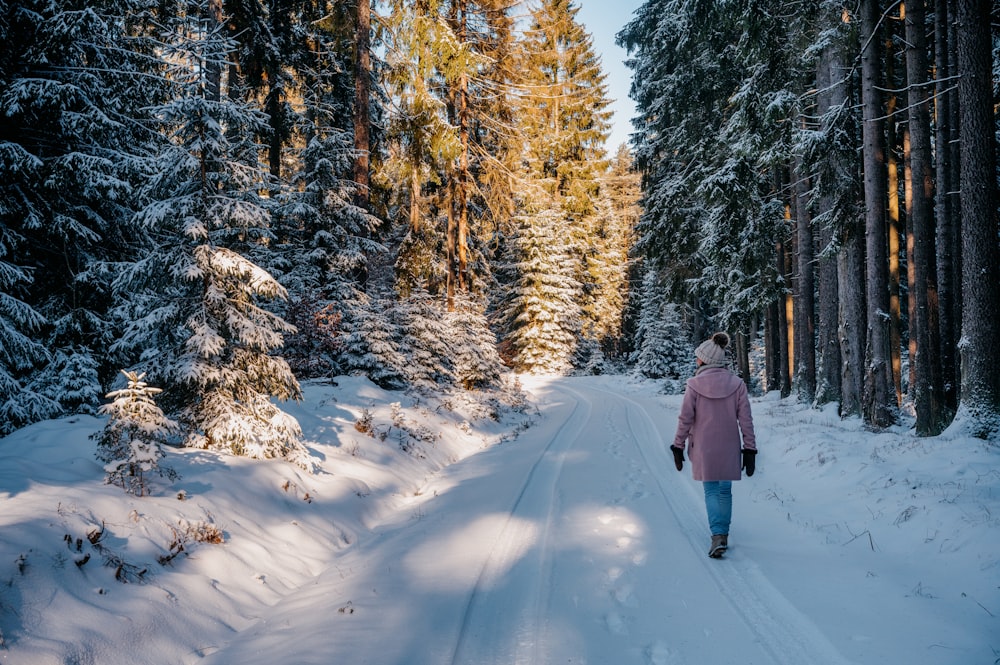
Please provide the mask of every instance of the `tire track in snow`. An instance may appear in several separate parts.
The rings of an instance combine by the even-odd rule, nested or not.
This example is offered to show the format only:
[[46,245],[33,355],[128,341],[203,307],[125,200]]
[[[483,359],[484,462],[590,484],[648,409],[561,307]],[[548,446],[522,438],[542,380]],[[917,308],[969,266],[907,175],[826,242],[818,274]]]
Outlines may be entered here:
[[[566,455],[590,419],[593,404],[581,394],[571,391],[576,399],[572,410],[525,476],[524,482],[508,513],[507,523],[500,531],[469,598],[451,661],[452,665],[533,665],[546,662],[542,650],[541,634],[544,630],[545,607],[548,601],[553,560],[550,554],[549,536],[556,507],[556,486]],[[526,521],[540,519],[539,541],[533,551],[521,559],[525,549],[522,537]],[[533,598],[527,603],[522,602],[525,588],[532,589]],[[542,505],[544,514],[535,514]],[[566,392],[561,385],[558,392]]]
[[[652,474],[661,497],[682,528],[688,541],[710,576],[715,580],[720,591],[772,658],[775,665],[846,665],[851,662],[844,658],[812,621],[791,604],[769,581],[752,561],[741,556],[729,556],[721,561],[709,559],[704,552],[702,540],[696,540],[695,534],[707,534],[707,527],[695,493],[686,491],[683,485],[665,483],[656,469],[672,469],[673,463],[650,416],[642,405],[620,394],[594,387],[594,390],[616,397],[627,404],[625,419],[644,463]],[[670,662],[650,654],[650,663]]]

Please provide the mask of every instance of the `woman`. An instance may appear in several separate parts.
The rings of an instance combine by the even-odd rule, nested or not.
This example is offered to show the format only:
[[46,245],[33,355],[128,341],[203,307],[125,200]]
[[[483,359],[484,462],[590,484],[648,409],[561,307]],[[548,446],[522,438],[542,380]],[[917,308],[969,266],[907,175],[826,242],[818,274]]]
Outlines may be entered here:
[[711,533],[710,557],[721,558],[728,547],[728,537],[732,511],[732,481],[741,479],[741,469],[745,469],[748,477],[755,472],[756,443],[747,389],[743,381],[729,370],[725,350],[729,342],[729,335],[719,331],[696,348],[695,352],[698,368],[695,375],[687,381],[674,441],[671,447],[677,470],[682,470],[686,442],[694,479],[703,482],[707,514]]

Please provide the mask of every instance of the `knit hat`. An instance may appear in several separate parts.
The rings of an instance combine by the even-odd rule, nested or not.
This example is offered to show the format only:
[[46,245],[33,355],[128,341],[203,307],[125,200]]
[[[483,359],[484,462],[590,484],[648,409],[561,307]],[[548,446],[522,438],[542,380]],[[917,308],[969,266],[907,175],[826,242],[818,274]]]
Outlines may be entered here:
[[695,354],[705,365],[725,366],[727,363],[725,348],[728,344],[730,340],[729,336],[724,332],[717,332],[709,339],[705,341],[696,348]]

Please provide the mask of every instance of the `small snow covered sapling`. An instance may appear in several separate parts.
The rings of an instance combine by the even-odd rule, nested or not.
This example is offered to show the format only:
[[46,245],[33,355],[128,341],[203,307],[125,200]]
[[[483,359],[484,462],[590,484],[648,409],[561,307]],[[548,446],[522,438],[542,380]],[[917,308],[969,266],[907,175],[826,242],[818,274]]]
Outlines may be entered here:
[[119,485],[127,492],[141,496],[147,492],[146,479],[149,472],[153,471],[174,480],[178,475],[173,469],[160,466],[159,462],[164,455],[162,444],[178,427],[176,422],[166,417],[153,399],[161,390],[144,383],[145,373],[141,374],[122,370],[122,374],[128,379],[127,388],[106,394],[113,401],[101,407],[101,413],[109,416],[109,420],[101,432],[92,436],[97,440],[97,456],[105,465],[107,483]]

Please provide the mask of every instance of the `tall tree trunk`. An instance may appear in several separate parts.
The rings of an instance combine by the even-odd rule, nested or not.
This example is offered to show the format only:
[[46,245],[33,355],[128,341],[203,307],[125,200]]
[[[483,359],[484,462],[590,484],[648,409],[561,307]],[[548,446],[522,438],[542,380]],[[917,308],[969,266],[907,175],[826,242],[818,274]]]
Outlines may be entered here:
[[454,201],[456,192],[456,186],[453,179],[448,182],[447,188],[448,194],[446,198],[447,223],[446,234],[446,302],[448,311],[454,311],[456,288],[457,265],[456,254],[458,230],[458,223],[456,218]]
[[[914,246],[911,221],[912,217],[912,177],[910,163],[910,154],[911,150],[909,128],[907,124],[903,131],[904,176],[904,204],[906,221],[901,230],[903,236],[905,240],[904,247],[906,282],[906,303],[905,316],[908,323],[908,358],[907,397],[912,400],[914,387],[916,383],[916,366],[917,342],[912,325],[912,316],[916,309],[915,291],[916,279],[914,268],[915,263],[913,254]],[[892,239],[896,237],[891,230],[890,235],[890,247]]]
[[[898,151],[898,145],[900,136],[896,114],[899,100],[895,93],[889,93],[886,99],[886,146],[888,198],[888,237],[889,315],[890,357],[892,376],[892,383],[896,393],[897,404],[901,402],[902,381],[901,376],[902,321],[901,290],[900,238],[903,231],[904,221],[901,215],[900,202],[900,181]],[[895,87],[895,53],[893,35],[885,40],[886,78],[890,83],[889,87]],[[903,130],[903,155],[907,154],[907,137]]]
[[916,414],[916,430],[919,435],[937,435],[947,426],[948,417],[943,410],[939,348],[937,279],[936,275],[934,205],[931,146],[929,70],[924,0],[907,0],[905,21],[907,46],[906,59],[908,98],[908,116],[910,132],[910,189],[912,193],[910,225],[913,240],[914,310],[910,312],[911,337],[916,337],[916,356],[910,360],[916,364],[914,394]]
[[[833,250],[834,238],[832,221],[818,228],[818,246],[820,250],[817,265],[818,280],[817,333],[818,365],[816,403],[823,404],[841,400],[841,357],[838,339],[839,281],[837,255]],[[843,103],[845,85],[836,83],[841,77],[840,70],[841,66],[836,47],[828,45],[822,53],[817,66],[817,117],[824,118],[833,105]],[[826,194],[820,199],[819,208],[822,213],[830,212],[834,206],[833,196]]]
[[775,302],[768,306],[765,321],[765,355],[766,377],[766,390],[770,392],[781,388],[781,380],[780,376],[781,368],[780,360],[781,350],[779,331],[781,327],[779,319],[779,304]]
[[281,176],[282,147],[286,132],[283,110],[283,87],[278,81],[278,75],[275,71],[269,77],[270,88],[265,101],[265,107],[270,128],[270,134],[267,138],[268,142],[268,157],[269,171],[277,183]]
[[996,367],[994,343],[997,313],[1000,309],[1000,253],[997,215],[995,121],[992,102],[990,14],[992,0],[958,0],[958,20],[959,92],[961,111],[961,198],[963,250],[963,303],[961,359],[962,377],[960,410],[966,409],[972,420],[973,433],[984,438],[995,437],[1000,431],[1000,374]]
[[[792,359],[793,346],[791,336],[791,329],[793,317],[791,306],[791,294],[785,289],[779,297],[778,306],[778,327],[777,331],[779,346],[779,356],[778,360],[779,374],[779,386],[782,398],[791,394],[792,368]],[[787,288],[791,281],[790,269],[791,259],[788,247],[790,240],[777,243],[777,266],[782,279],[782,284]]]
[[[455,293],[468,291],[468,238],[469,232],[468,209],[471,180],[469,169],[470,131],[468,88],[468,74],[463,70],[456,79],[449,82],[448,103],[448,119],[458,131],[460,150],[457,162],[449,175],[449,193],[447,248],[449,273],[447,304],[449,311],[454,311]],[[468,38],[467,31],[467,0],[453,0],[449,10],[449,20],[456,39],[464,44]]]
[[409,197],[410,195],[409,220],[410,232],[414,234],[420,231],[420,204],[421,188],[419,162],[414,162],[410,174],[410,180]]
[[[962,291],[963,267],[963,251],[961,187],[961,104],[957,81],[951,81],[949,94],[949,157],[952,166],[951,177],[952,187],[948,196],[950,206],[953,213],[953,233],[948,244],[955,269],[955,296],[953,300],[953,318],[956,327],[954,345],[956,372],[954,377],[956,408],[960,399],[961,373],[961,363],[959,351],[964,304],[964,296]],[[958,36],[957,9],[953,0],[946,0],[950,3],[948,32],[949,38],[948,57],[949,69],[955,77],[959,77]]]
[[737,331],[734,336],[735,347],[734,352],[738,373],[745,383],[750,384],[750,371],[749,354],[751,339],[745,332]]
[[222,83],[222,68],[225,57],[221,43],[221,27],[223,19],[223,5],[222,0],[208,0],[205,10],[206,14],[207,33],[206,37],[207,45],[204,64],[205,68],[206,98],[211,101],[216,102],[221,101]]
[[795,384],[799,399],[811,404],[815,399],[816,385],[815,327],[814,320],[815,312],[814,243],[812,223],[806,203],[809,189],[807,176],[803,173],[805,170],[800,163],[795,166],[797,175],[791,196],[794,202],[796,243],[796,273],[794,306],[796,371]]
[[[458,118],[461,149],[459,164],[458,195],[458,226],[457,230],[458,288],[465,293],[470,287],[468,270],[469,252],[468,244],[469,240],[469,192],[472,182],[470,171],[470,127],[468,89],[468,75],[463,73],[460,80]],[[463,12],[463,34],[465,16]]]
[[864,229],[859,221],[846,231],[840,241],[842,248],[838,255],[839,333],[841,362],[841,403],[840,414],[844,417],[862,414],[862,402],[864,379],[864,366],[867,331],[867,311],[865,285]]
[[877,0],[861,0],[861,6],[863,148],[866,237],[866,291],[868,336],[866,348],[865,375],[863,399],[863,418],[869,426],[880,429],[895,423],[897,409],[892,388],[890,340],[887,314],[889,310],[886,205],[886,166],[884,140],[884,110],[879,89],[881,72],[877,34],[881,13]]
[[355,87],[353,120],[354,140],[354,163],[355,201],[357,205],[367,210],[370,204],[370,107],[371,103],[370,84],[371,71],[370,48],[370,7],[369,0],[356,0],[354,57],[355,63]]
[[939,350],[942,378],[942,403],[945,410],[953,414],[957,407],[958,383],[956,353],[960,320],[957,316],[958,289],[960,277],[957,268],[959,258],[953,250],[955,242],[955,218],[958,212],[955,205],[953,192],[958,186],[952,155],[953,132],[951,107],[954,103],[953,82],[949,79],[954,74],[948,54],[955,49],[949,35],[949,25],[954,17],[950,0],[936,0],[934,33],[935,45],[935,117],[936,193],[935,208],[936,256],[940,342]]

